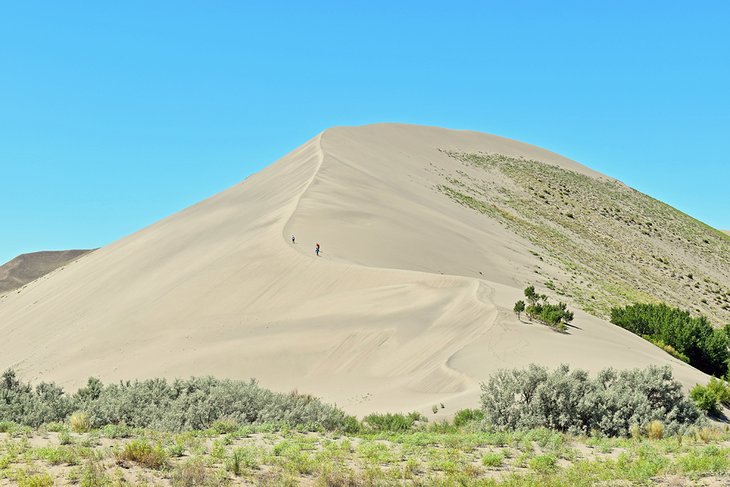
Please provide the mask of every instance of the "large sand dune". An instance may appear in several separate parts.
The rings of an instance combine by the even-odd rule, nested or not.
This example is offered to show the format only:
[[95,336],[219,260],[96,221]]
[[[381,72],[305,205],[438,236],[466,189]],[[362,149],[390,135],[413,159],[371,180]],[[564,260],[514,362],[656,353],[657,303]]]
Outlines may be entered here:
[[[444,171],[454,169],[457,162],[441,150],[496,152],[548,162],[598,178],[604,177],[583,166],[537,147],[485,134],[421,127],[386,124],[327,130],[271,166],[231,188],[124,239],[96,251],[14,293],[0,297],[0,367],[14,367],[28,380],[54,380],[73,388],[93,374],[105,380],[210,374],[238,378],[257,377],[264,386],[310,392],[358,414],[379,410],[427,410],[435,403],[445,403],[447,414],[465,406],[476,406],[480,382],[497,369],[537,362],[552,366],[565,362],[592,370],[610,366],[621,368],[668,363],[686,386],[707,380],[706,376],[626,331],[579,311],[567,336],[540,325],[520,322],[510,310],[526,284],[534,279],[532,246],[504,227],[456,203],[434,189]],[[316,241],[322,245],[321,258],[313,254]]]

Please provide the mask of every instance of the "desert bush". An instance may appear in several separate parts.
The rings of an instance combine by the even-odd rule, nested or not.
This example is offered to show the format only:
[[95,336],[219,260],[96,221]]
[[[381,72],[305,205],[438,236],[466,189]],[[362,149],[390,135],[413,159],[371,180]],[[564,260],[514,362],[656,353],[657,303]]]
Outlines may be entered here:
[[525,302],[522,300],[518,300],[515,304],[513,308],[513,310],[517,315],[518,319],[520,319],[521,315],[521,313],[525,311],[526,307]]
[[40,383],[35,388],[18,380],[13,370],[6,370],[0,378],[0,417],[5,421],[11,421],[19,424],[37,427],[46,422],[63,422],[73,409],[71,402],[60,387],[52,383]]
[[13,370],[7,370],[0,379],[0,418],[20,424],[36,427],[45,422],[65,422],[74,411],[86,414],[89,428],[98,428],[108,425],[125,425],[132,428],[154,428],[169,431],[178,431],[209,428],[215,424],[220,428],[236,425],[271,423],[281,425],[287,424],[305,430],[331,430],[353,427],[352,420],[347,418],[343,411],[310,395],[295,393],[278,393],[262,388],[254,381],[219,380],[211,377],[193,378],[168,382],[165,378],[105,385],[97,378],[90,378],[86,386],[73,395],[66,396],[62,389],[52,384],[43,383],[34,388],[18,380]]
[[612,369],[601,370],[593,380],[585,370],[572,370],[566,365],[562,365],[552,372],[543,367],[532,364],[526,369],[501,370],[482,385],[481,401],[486,420],[498,429],[528,429],[540,427],[577,434],[588,434],[594,431],[609,436],[629,436],[632,425],[646,425],[655,420],[662,421],[670,434],[700,420],[700,413],[693,403],[683,395],[680,383],[673,379],[670,367],[651,367],[618,372]]
[[550,454],[545,454],[536,456],[529,461],[529,467],[533,470],[539,473],[545,474],[549,473],[553,471],[557,468],[557,459],[554,455]]
[[129,427],[124,424],[108,424],[101,429],[101,433],[106,437],[112,439],[124,438],[128,438],[132,436],[133,430]]
[[525,307],[525,303],[521,300],[515,303],[514,310],[519,316],[520,312],[524,311],[530,319],[534,319],[560,331],[563,332],[567,329],[567,324],[573,320],[574,316],[572,312],[568,310],[566,303],[550,304],[546,295],[536,293],[534,286],[529,286],[524,290],[524,294],[527,299],[529,304]]
[[66,430],[64,430],[59,433],[59,443],[62,445],[69,445],[73,443],[70,433]]
[[711,377],[706,387],[714,392],[718,400],[722,405],[730,407],[730,384],[727,380],[723,380]]
[[255,447],[248,446],[236,448],[225,461],[225,466],[227,470],[238,476],[246,469],[257,469],[259,466],[259,457],[258,452]]
[[214,421],[211,427],[215,432],[221,435],[228,434],[233,432],[237,430],[239,426],[237,422],[231,419],[227,418],[224,418]]
[[719,410],[718,404],[719,402],[719,398],[716,391],[708,387],[698,384],[690,390],[690,397],[699,409],[710,415],[719,415]]
[[484,419],[484,414],[482,410],[476,409],[461,409],[455,414],[453,422],[454,426],[459,427],[463,426],[471,422],[480,421]]
[[504,460],[504,454],[501,452],[489,452],[484,454],[482,458],[482,462],[483,466],[488,467],[497,467],[501,466]]
[[73,432],[78,433],[82,433],[87,432],[91,429],[90,424],[89,415],[84,412],[78,411],[73,413],[69,419],[70,427]]
[[363,424],[368,429],[376,431],[389,431],[394,432],[403,431],[407,431],[412,428],[415,423],[419,421],[427,421],[419,412],[412,412],[406,415],[398,413],[394,414],[390,413],[384,414],[371,414],[363,418]]
[[714,329],[705,316],[692,317],[689,312],[662,304],[636,304],[622,308],[612,308],[611,313],[611,322],[647,339],[655,343],[660,343],[676,351],[679,357],[686,358],[691,365],[709,374],[721,377],[728,372],[728,334],[722,329]]
[[200,459],[191,459],[177,465],[173,471],[171,477],[171,485],[174,487],[195,487],[211,485],[211,477],[208,473],[205,463]]
[[18,475],[17,482],[18,487],[52,487],[54,483],[53,479],[49,473],[45,472],[27,472],[23,471]]
[[660,421],[655,420],[650,422],[647,426],[647,435],[649,439],[662,439],[664,436],[664,424]]
[[153,446],[146,441],[141,439],[136,439],[127,443],[118,455],[118,459],[124,461],[131,461],[152,469],[159,469],[167,464],[167,455],[160,445]]
[[362,425],[355,416],[346,416],[341,423],[338,429],[347,434],[354,434],[359,433],[362,429]]

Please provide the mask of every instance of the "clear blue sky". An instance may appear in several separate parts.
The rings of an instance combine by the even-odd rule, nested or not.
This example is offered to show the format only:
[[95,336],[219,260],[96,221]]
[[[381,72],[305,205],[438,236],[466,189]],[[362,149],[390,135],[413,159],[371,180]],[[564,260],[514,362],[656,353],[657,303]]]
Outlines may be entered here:
[[0,13],[0,262],[27,251],[102,246],[224,189],[270,163],[329,126],[392,121],[471,129],[507,136],[551,149],[625,182],[716,227],[730,229],[730,2],[617,1],[603,2],[485,1],[463,2],[274,2],[212,1],[34,2],[3,2]]

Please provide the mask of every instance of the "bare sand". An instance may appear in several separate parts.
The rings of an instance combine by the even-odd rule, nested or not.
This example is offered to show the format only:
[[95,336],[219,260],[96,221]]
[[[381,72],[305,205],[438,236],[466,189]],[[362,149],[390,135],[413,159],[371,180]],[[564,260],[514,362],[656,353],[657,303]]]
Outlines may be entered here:
[[[434,189],[440,173],[458,163],[440,150],[497,152],[556,164],[597,178],[604,176],[549,151],[504,138],[472,132],[393,124],[329,129],[269,167],[229,189],[119,241],[95,251],[15,292],[0,297],[0,367],[14,367],[27,380],[54,380],[74,389],[92,375],[107,381],[158,376],[177,377],[208,374],[236,378],[256,377],[266,387],[312,393],[360,415],[375,411],[429,410],[434,403],[446,406],[439,415],[478,405],[479,383],[499,368],[524,366],[532,362],[553,366],[564,363],[594,371],[606,367],[625,368],[668,364],[687,388],[708,377],[628,332],[578,310],[569,334],[561,335],[541,325],[519,321],[510,309],[531,279],[536,260],[530,244],[503,227],[455,203]],[[321,243],[322,255],[315,256],[314,243]]]

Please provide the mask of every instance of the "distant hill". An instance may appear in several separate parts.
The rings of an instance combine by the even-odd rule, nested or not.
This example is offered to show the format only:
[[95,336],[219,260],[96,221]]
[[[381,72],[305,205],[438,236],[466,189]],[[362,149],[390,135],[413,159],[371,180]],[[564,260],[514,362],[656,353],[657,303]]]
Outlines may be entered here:
[[91,251],[92,250],[66,250],[62,251],[44,251],[22,254],[1,266],[0,267],[0,294],[17,289],[28,283],[33,281],[66,264]]

